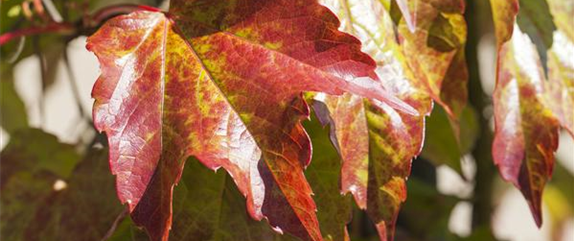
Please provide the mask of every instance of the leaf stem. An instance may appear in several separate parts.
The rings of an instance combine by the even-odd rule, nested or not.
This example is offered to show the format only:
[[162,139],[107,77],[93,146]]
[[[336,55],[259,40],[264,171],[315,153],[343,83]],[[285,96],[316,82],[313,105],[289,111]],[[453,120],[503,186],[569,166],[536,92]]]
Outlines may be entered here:
[[20,29],[0,35],[0,46],[5,44],[10,41],[21,37],[41,34],[46,33],[58,33],[64,35],[72,35],[75,33],[85,33],[85,30],[100,26],[108,19],[115,16],[136,11],[151,11],[158,12],[162,10],[154,7],[144,5],[124,4],[119,4],[102,8],[91,16],[87,16],[87,20],[78,24],[75,24],[67,22],[51,22],[43,26],[36,26],[24,29]]
[[36,35],[46,33],[72,33],[75,28],[74,26],[68,23],[54,23],[56,22],[43,26],[37,27],[33,27],[22,29],[17,30],[0,35],[0,46],[5,44],[10,41],[14,39],[26,36]]

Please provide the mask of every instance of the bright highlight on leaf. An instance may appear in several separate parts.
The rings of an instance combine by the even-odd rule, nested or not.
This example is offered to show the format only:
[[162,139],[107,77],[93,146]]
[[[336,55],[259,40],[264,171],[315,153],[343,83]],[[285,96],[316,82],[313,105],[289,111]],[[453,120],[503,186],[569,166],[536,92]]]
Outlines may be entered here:
[[185,158],[194,156],[211,169],[222,167],[228,171],[247,200],[247,207],[251,216],[258,220],[266,218],[277,231],[285,231],[305,240],[321,240],[311,189],[302,172],[310,162],[311,150],[309,138],[300,124],[301,120],[308,117],[309,110],[301,95],[302,91],[314,91],[337,95],[347,92],[375,99],[413,115],[417,115],[416,111],[384,90],[374,79],[375,62],[360,50],[360,42],[353,37],[338,31],[339,22],[332,13],[312,0],[304,1],[277,0],[271,1],[244,0],[231,4],[225,1],[171,1],[169,15],[158,12],[137,12],[110,20],[95,34],[88,39],[88,49],[96,54],[102,66],[102,74],[94,87],[94,121],[98,130],[106,132],[110,146],[110,163],[112,171],[117,177],[117,187],[120,200],[128,204],[134,221],[145,228],[153,240],[167,240],[172,218],[172,191],[182,174]]
[[537,225],[541,226],[542,222],[541,203],[543,188],[551,175],[554,163],[554,153],[558,146],[558,134],[559,126],[551,111],[545,104],[545,85],[546,79],[535,47],[528,36],[522,32],[517,25],[510,25],[508,21],[513,21],[518,6],[509,2],[505,5],[500,1],[492,1],[497,36],[499,46],[496,89],[493,95],[495,123],[495,136],[493,144],[493,158],[503,179],[512,183],[519,188],[527,200]]
[[[410,173],[411,161],[421,151],[424,134],[424,116],[430,114],[432,107],[432,97],[449,108],[452,118],[456,120],[466,102],[466,87],[467,75],[464,57],[461,53],[465,40],[465,32],[464,21],[460,12],[463,8],[458,1],[450,1],[441,5],[430,1],[410,1],[417,4],[415,15],[418,19],[415,33],[410,32],[405,25],[401,24],[395,33],[390,14],[379,1],[327,0],[321,2],[331,8],[343,22],[342,29],[347,32],[358,36],[363,43],[363,50],[373,56],[378,64],[377,73],[384,86],[410,105],[417,109],[421,116],[410,116],[396,111],[383,103],[348,94],[340,97],[318,95],[317,99],[325,103],[327,110],[318,110],[324,122],[330,122],[332,126],[332,140],[336,144],[343,159],[341,187],[342,191],[352,193],[358,206],[365,210],[378,229],[381,240],[392,240],[399,210],[407,195],[405,182]],[[448,12],[449,21],[442,17]],[[395,40],[399,35],[399,43]]]

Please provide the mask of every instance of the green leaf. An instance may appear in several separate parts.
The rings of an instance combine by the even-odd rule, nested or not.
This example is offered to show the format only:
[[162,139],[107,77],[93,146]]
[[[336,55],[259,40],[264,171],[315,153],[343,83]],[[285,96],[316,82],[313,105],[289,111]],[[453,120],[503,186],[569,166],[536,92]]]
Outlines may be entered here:
[[54,183],[58,180],[68,178],[71,174],[73,169],[80,158],[72,146],[58,142],[56,137],[37,129],[21,129],[11,134],[10,141],[1,153],[0,166],[0,189],[2,193],[0,200],[2,207],[0,215],[2,238],[8,240],[21,240],[26,238],[28,234],[27,229],[37,218],[35,213],[42,212],[41,207],[51,195]]
[[438,165],[444,164],[456,171],[459,175],[463,176],[460,159],[466,154],[470,152],[478,135],[478,127],[476,114],[472,107],[468,107],[463,110],[459,124],[460,130],[455,130],[445,111],[440,107],[435,107],[431,116],[427,119],[427,123],[425,137],[425,143],[421,155],[426,159],[430,160],[433,164]]
[[545,54],[547,50],[552,47],[553,39],[553,33],[556,29],[547,1],[531,0],[520,0],[520,8],[517,17],[517,22],[523,32],[527,33],[536,45],[540,54]]
[[27,240],[101,240],[108,235],[114,232],[114,225],[125,216],[126,208],[115,201],[116,195],[114,188],[114,178],[109,172],[107,160],[108,152],[96,149],[88,151],[87,155],[77,166],[69,179],[65,179],[66,187],[62,190],[55,190],[43,200],[37,209],[34,220],[28,224],[25,236]]
[[[340,191],[341,171],[342,161],[336,149],[333,145],[329,138],[329,129],[322,126],[320,122],[312,115],[311,121],[305,121],[304,126],[311,138],[313,149],[312,163],[308,168],[305,173],[311,186],[315,193],[314,199],[317,203],[317,213],[322,233],[326,240],[341,241],[349,240],[346,225],[350,222],[352,213],[352,198],[348,195],[343,196]],[[322,102],[314,102],[312,106],[322,105]]]
[[12,68],[6,65],[2,64],[2,70],[0,88],[0,111],[1,109],[0,118],[0,126],[9,133],[12,133],[19,129],[22,129],[28,127],[28,120],[25,106],[19,95],[17,93],[14,87],[13,78],[13,73]]

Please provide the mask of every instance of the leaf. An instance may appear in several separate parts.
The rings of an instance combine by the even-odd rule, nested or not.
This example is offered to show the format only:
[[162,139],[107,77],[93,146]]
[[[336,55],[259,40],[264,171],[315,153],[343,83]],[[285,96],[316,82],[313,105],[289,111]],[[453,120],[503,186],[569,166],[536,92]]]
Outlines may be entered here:
[[271,240],[278,240],[283,236],[287,241],[287,235],[280,235],[274,232],[263,223],[253,220],[245,210],[245,200],[235,186],[231,177],[223,172],[214,173],[195,159],[190,159],[186,164],[181,181],[174,191],[174,220],[172,233],[169,238],[173,240],[233,240],[239,237],[246,241]]
[[459,133],[456,133],[451,122],[446,113],[441,107],[435,107],[432,114],[427,120],[425,129],[426,129],[425,141],[421,156],[430,161],[437,166],[443,164],[448,166],[464,177],[460,161],[463,156],[471,151],[475,141],[478,136],[478,126],[476,114],[473,108],[467,105],[461,116]]
[[378,83],[373,81],[375,64],[369,56],[360,52],[360,42],[351,36],[337,31],[338,23],[336,17],[325,8],[311,0],[294,2],[285,0],[264,1],[244,0],[234,4],[210,1],[172,1],[168,15],[157,12],[138,12],[110,20],[96,33],[88,39],[88,48],[96,54],[102,66],[102,74],[94,87],[94,122],[98,130],[107,133],[110,145],[110,160],[112,173],[117,176],[118,195],[123,204],[127,202],[135,223],[145,227],[153,240],[166,240],[171,222],[171,202],[173,185],[179,181],[186,156],[194,156],[211,169],[222,167],[232,175],[242,194],[247,197],[247,207],[251,216],[257,220],[267,218],[272,226],[306,240],[322,240],[315,212],[316,206],[310,196],[312,192],[303,174],[304,168],[309,164],[311,153],[310,140],[299,122],[310,114],[308,108],[301,95],[302,91],[318,91],[339,95],[346,91],[378,99],[410,113],[417,113],[410,107],[383,90]]
[[509,0],[505,1],[495,0],[490,0],[492,11],[498,48],[500,48],[505,42],[509,41],[513,34],[513,28],[515,23],[516,17],[519,11],[519,0]]
[[409,236],[415,237],[413,240],[450,240],[445,237],[451,235],[448,229],[449,218],[452,211],[457,203],[457,198],[439,193],[435,186],[426,182],[418,178],[414,177],[409,179],[408,185],[409,191],[409,198],[400,213],[401,226],[405,228]]
[[1,223],[0,228],[4,240],[25,240],[27,227],[35,221],[35,214],[52,191],[55,180],[68,178],[79,158],[72,145],[59,143],[56,137],[37,129],[21,129],[11,134],[10,141],[0,154],[0,163],[2,167],[0,171],[0,189],[2,193],[0,200],[2,207],[0,214]]
[[407,30],[407,26],[399,25],[398,30],[401,40],[401,46],[405,56],[409,56],[406,60],[416,78],[422,80],[426,91],[434,101],[442,106],[456,124],[461,113],[467,103],[467,89],[468,73],[464,53],[464,47],[466,43],[466,23],[462,14],[465,6],[464,1],[454,0],[443,1],[429,0],[419,0],[417,7],[417,30],[413,33]]
[[561,31],[569,38],[570,42],[574,42],[574,27],[572,24],[572,17],[574,14],[574,2],[569,0],[546,0],[550,8],[551,13],[554,18],[554,22],[557,28]]
[[527,200],[537,225],[542,225],[541,206],[541,197],[544,186],[551,175],[554,161],[554,153],[558,145],[558,122],[553,118],[552,113],[543,103],[544,86],[545,78],[536,50],[528,36],[522,33],[518,26],[515,26],[512,38],[501,45],[498,58],[498,72],[496,88],[493,95],[495,122],[495,135],[493,145],[493,158],[504,180],[509,181],[519,188]]
[[520,0],[520,9],[517,18],[517,23],[524,32],[527,33],[537,46],[539,54],[546,54],[546,51],[552,47],[553,39],[553,33],[556,29],[547,1],[529,0]]
[[574,45],[561,31],[556,31],[554,39],[554,47],[548,51],[548,56],[549,80],[544,83],[547,91],[545,104],[549,107],[565,129],[569,131],[570,135],[574,138],[574,62],[572,60]]
[[[313,162],[306,171],[306,175],[312,188],[315,192],[314,198],[317,203],[317,213],[319,222],[321,225],[321,231],[327,240],[340,241],[349,240],[348,234],[346,226],[351,221],[352,211],[352,198],[348,195],[343,196],[340,191],[341,171],[342,161],[337,150],[333,145],[329,138],[329,129],[323,127],[314,114],[310,120],[303,123],[311,138],[314,151],[312,158]],[[323,103],[314,101],[312,106],[323,105]]]
[[415,32],[416,28],[416,24],[417,18],[416,14],[417,12],[417,7],[419,0],[396,0],[396,2],[408,27],[411,32]]
[[103,240],[105,236],[114,231],[114,223],[125,215],[125,207],[115,201],[114,180],[113,176],[109,174],[106,160],[108,155],[107,151],[92,149],[87,153],[85,158],[80,162],[69,179],[66,179],[67,186],[62,190],[56,190],[46,197],[38,208],[33,221],[28,226],[25,233],[26,240]]
[[0,102],[0,108],[2,112],[0,116],[0,126],[9,133],[13,133],[14,131],[28,127],[28,120],[25,106],[23,102],[16,91],[14,87],[13,78],[13,71],[11,67],[6,65],[2,64],[2,73],[1,75],[2,79],[0,83],[0,95],[2,99]]
[[407,63],[399,44],[395,41],[391,18],[378,1],[348,1],[340,6],[338,1],[324,1],[323,3],[332,8],[341,18],[346,20],[343,25],[347,31],[360,37],[364,45],[364,51],[376,57],[378,63],[377,72],[384,86],[406,102],[418,110],[421,116],[411,116],[399,113],[383,103],[348,94],[339,97],[318,95],[316,99],[325,103],[327,108],[314,107],[322,122],[331,124],[331,137],[343,160],[341,172],[341,189],[343,193],[351,192],[358,206],[366,210],[370,218],[377,227],[381,240],[392,239],[396,220],[400,206],[406,197],[405,179],[409,176],[411,160],[421,149],[424,127],[424,116],[430,112],[431,100],[424,90],[424,84],[416,80]]

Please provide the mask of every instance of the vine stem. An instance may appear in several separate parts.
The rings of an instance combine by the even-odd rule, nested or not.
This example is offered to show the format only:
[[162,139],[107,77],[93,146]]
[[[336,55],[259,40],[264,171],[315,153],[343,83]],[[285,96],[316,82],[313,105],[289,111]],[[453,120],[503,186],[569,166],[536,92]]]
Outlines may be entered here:
[[0,35],[0,46],[3,45],[12,40],[20,37],[40,34],[45,33],[70,33],[74,31],[75,27],[68,23],[55,23],[55,22],[44,26],[38,27],[32,27],[24,29],[20,29]]
[[99,26],[105,21],[111,17],[136,11],[149,11],[160,12],[161,10],[157,8],[145,5],[123,4],[119,4],[102,8],[92,15],[87,17],[87,21],[80,24],[74,24],[67,22],[58,23],[56,22],[51,22],[43,26],[36,26],[24,29],[20,29],[0,35],[0,46],[5,44],[10,41],[21,37],[41,34],[46,33],[59,33],[64,35],[82,32],[83,30]]

